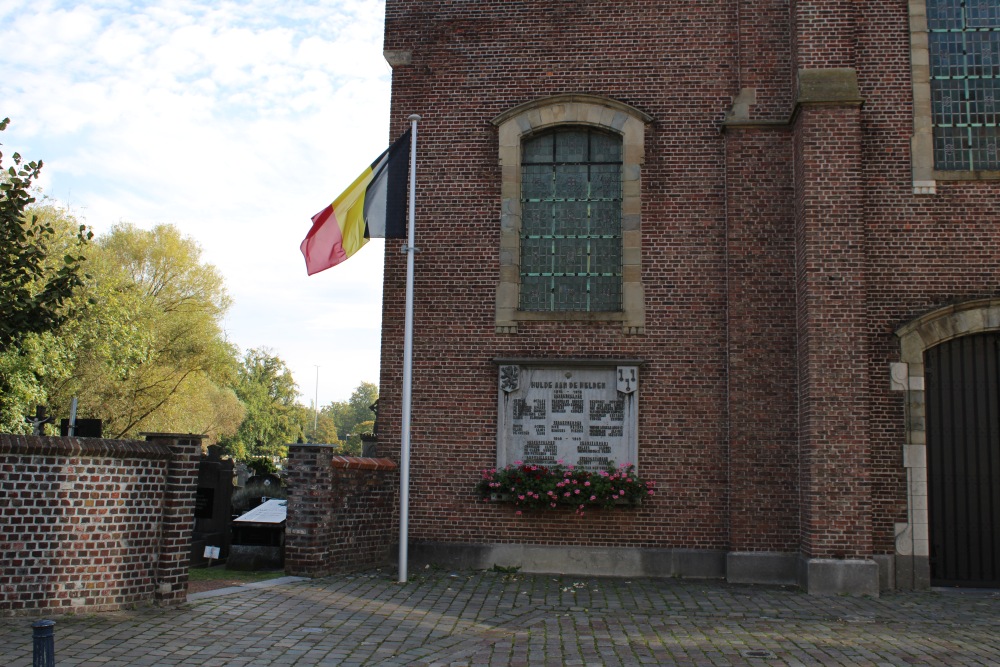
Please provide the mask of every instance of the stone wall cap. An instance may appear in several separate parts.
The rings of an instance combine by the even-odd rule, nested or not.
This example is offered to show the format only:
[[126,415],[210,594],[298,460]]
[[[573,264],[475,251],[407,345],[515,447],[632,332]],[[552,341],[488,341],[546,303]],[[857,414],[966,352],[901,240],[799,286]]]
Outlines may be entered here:
[[394,470],[399,467],[394,461],[384,458],[356,457],[350,456],[334,456],[331,460],[332,467],[339,468],[355,469],[378,470]]
[[14,454],[38,456],[86,456],[155,459],[171,459],[173,455],[169,448],[160,443],[135,440],[117,440],[98,438],[35,436],[8,434],[0,434],[0,454]]

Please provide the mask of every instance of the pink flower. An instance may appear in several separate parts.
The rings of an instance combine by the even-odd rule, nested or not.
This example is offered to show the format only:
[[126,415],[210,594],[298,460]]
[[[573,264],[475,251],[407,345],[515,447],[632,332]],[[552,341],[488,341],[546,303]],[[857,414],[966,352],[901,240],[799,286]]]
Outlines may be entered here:
[[570,492],[566,492],[562,495],[564,495],[564,497],[569,497],[571,495]]
[[586,481],[584,484],[584,486],[589,487],[591,485],[589,481]]
[[553,502],[549,505],[554,508],[558,505],[554,502]]
[[520,516],[522,515],[522,511],[521,510],[517,510],[515,513],[516,516]]
[[590,498],[591,501],[595,501],[597,499],[596,496],[597,495],[592,495]]
[[519,495],[518,498],[523,501],[525,498],[525,496],[523,495]]
[[655,492],[652,490],[650,490],[647,492],[649,496],[655,495]]

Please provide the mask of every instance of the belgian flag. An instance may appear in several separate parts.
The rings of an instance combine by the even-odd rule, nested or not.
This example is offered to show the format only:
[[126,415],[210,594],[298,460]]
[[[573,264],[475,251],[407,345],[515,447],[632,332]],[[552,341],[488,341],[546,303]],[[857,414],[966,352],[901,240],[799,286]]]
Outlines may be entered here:
[[300,246],[309,276],[345,261],[366,244],[369,238],[406,238],[406,190],[409,173],[411,129],[407,131],[383,153],[331,204],[312,217],[312,227]]

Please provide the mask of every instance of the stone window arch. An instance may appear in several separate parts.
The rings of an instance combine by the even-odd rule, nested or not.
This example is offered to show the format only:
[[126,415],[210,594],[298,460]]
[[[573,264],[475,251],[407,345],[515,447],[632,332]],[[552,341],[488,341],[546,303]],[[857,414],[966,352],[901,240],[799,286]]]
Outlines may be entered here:
[[[644,331],[644,294],[641,279],[641,169],[644,159],[645,125],[652,120],[650,116],[624,103],[589,95],[561,95],[532,101],[509,110],[492,120],[499,134],[499,161],[502,173],[501,204],[500,278],[496,301],[496,328],[498,333],[516,333],[519,321],[563,321],[572,320],[621,322],[625,333],[638,334]],[[526,141],[563,127],[595,130],[621,139],[621,310],[529,310],[521,308],[521,259],[523,150]]]
[[930,584],[929,555],[930,551],[926,431],[924,355],[926,350],[953,339],[976,334],[1000,331],[1000,298],[969,301],[936,309],[919,317],[899,328],[895,332],[900,341],[900,362],[891,364],[891,388],[905,393],[905,426],[906,440],[903,446],[903,463],[907,473],[907,522],[896,525],[897,584],[904,583],[900,579],[911,579],[911,585],[902,587],[927,588]]

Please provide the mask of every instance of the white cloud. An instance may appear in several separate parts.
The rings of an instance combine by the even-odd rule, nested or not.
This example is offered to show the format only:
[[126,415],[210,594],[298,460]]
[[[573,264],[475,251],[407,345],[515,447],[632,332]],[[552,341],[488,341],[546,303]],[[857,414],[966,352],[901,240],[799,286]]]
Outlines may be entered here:
[[71,207],[99,232],[122,220],[146,226],[169,221],[204,246],[204,259],[219,267],[236,302],[225,323],[230,337],[243,348],[270,346],[290,365],[305,395],[312,398],[316,363],[330,370],[321,372],[320,403],[346,398],[360,381],[377,381],[382,245],[373,243],[340,267],[307,279],[298,245],[308,228],[310,216],[329,202],[388,144],[389,70],[381,55],[384,3],[377,0],[205,2],[94,0],[84,3],[18,0],[0,9],[0,101],[0,115],[13,118],[4,138],[4,152],[20,149],[29,159],[45,159],[42,184],[48,194]]

